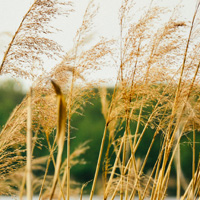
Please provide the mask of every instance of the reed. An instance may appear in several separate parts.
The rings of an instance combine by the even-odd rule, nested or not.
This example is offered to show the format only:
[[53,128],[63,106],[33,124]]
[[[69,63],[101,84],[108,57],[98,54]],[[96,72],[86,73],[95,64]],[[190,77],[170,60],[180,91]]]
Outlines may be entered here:
[[[81,200],[83,196],[83,190],[89,182],[92,182],[89,199],[92,200],[95,193],[101,167],[104,169],[103,184],[103,199],[114,199],[118,194],[121,199],[131,200],[137,197],[142,200],[148,196],[151,200],[163,199],[167,196],[173,163],[175,160],[177,175],[177,199],[195,199],[199,196],[200,180],[200,159],[196,160],[197,148],[197,136],[200,126],[199,100],[200,88],[199,82],[200,78],[199,71],[200,64],[199,57],[200,44],[197,37],[199,30],[198,22],[200,1],[198,1],[191,22],[178,20],[178,5],[173,11],[169,11],[159,6],[159,2],[150,1],[145,11],[138,17],[135,10],[136,0],[123,0],[119,12],[119,37],[108,39],[102,38],[95,44],[88,43],[88,38],[91,34],[98,8],[94,0],[89,1],[81,23],[75,35],[73,48],[69,51],[64,53],[60,45],[50,39],[53,30],[48,26],[51,20],[61,15],[67,16],[73,11],[71,2],[47,0],[36,0],[25,15],[4,55],[0,70],[0,75],[6,74],[34,80],[31,91],[14,110],[1,132],[0,139],[0,194],[14,194],[23,196],[26,181],[27,198],[31,199],[36,188],[40,191],[38,199],[53,198],[69,200],[76,191],[73,186],[75,185],[70,169],[80,162],[84,164],[84,160],[79,160],[79,156],[84,154],[88,148],[87,138],[72,152],[71,145],[72,120],[75,115],[84,113],[84,106],[89,100],[91,96],[97,97],[97,93],[93,93],[93,88],[98,86],[102,109],[102,114],[105,121],[99,153],[93,180],[86,182],[78,192]],[[112,64],[116,66],[118,72],[112,95],[108,94],[107,89],[100,86],[101,81],[89,83],[87,77],[103,67],[107,67]],[[192,133],[192,143],[188,138],[187,140],[192,146],[191,152],[192,160],[192,177],[188,184],[181,167],[182,153],[181,149],[182,139],[187,133]],[[37,158],[32,157],[35,146],[43,145],[39,138],[40,134],[44,134],[50,156],[41,159],[45,164],[44,175],[39,178],[31,174],[38,164]],[[42,55],[55,60],[57,56],[63,58],[47,74],[43,66]],[[154,147],[159,140],[159,150],[154,156],[156,160],[151,159]],[[51,160],[55,168],[54,177],[48,174]],[[164,14],[171,14],[167,22],[161,24]],[[151,134],[150,142],[143,146],[145,139]],[[140,151],[145,151],[145,158],[140,158]],[[147,173],[148,162],[154,163]],[[27,156],[22,156],[27,146]],[[33,65],[36,60],[40,66]],[[19,175],[18,182],[13,180]],[[185,190],[184,194],[180,193],[183,188]],[[25,180],[25,170],[27,174],[27,180]],[[40,77],[35,71],[41,72]],[[56,159],[54,154],[57,150]],[[27,161],[27,168],[24,170]],[[66,159],[64,149],[66,149]]]

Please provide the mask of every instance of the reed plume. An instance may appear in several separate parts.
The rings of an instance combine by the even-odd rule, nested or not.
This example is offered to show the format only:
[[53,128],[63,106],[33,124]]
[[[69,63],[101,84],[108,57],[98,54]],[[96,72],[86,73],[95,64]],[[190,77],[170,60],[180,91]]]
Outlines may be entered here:
[[72,10],[72,6],[70,2],[59,1],[35,0],[23,18],[18,28],[13,36],[11,41],[4,55],[0,68],[0,74],[9,74],[15,77],[27,78],[30,79],[35,80],[39,73],[44,72],[43,64],[44,56],[55,59],[57,56],[61,56],[62,47],[56,42],[54,40],[50,39],[50,35],[57,30],[51,26],[50,26],[52,19],[56,18],[61,15],[68,16]]

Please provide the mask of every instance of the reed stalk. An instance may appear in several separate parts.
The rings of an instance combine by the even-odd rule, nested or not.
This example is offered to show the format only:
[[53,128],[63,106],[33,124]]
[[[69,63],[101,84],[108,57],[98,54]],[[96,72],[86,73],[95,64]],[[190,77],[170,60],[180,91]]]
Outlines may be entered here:
[[98,174],[101,162],[102,155],[105,142],[107,130],[108,126],[106,125],[104,129],[103,137],[102,138],[101,145],[98,158],[97,164],[95,172],[94,180],[93,181],[92,188],[90,194],[90,200],[92,200],[94,193],[97,180],[98,176]]
[[[72,84],[71,82],[70,95],[68,105],[69,105],[68,118],[68,122],[67,133],[68,131],[67,140],[67,200],[71,199],[70,198],[70,170],[71,166],[70,161],[70,141],[71,137],[70,139],[71,123],[71,106],[73,94],[73,90],[75,78],[75,74],[73,73],[75,73],[73,70]],[[77,55],[77,52],[76,53]]]
[[[56,142],[56,141],[55,139],[51,148],[51,145],[49,141],[49,139],[47,139],[48,147],[50,151],[50,154],[48,159],[47,162],[45,170],[45,172],[42,183],[40,190],[39,197],[38,199],[40,200],[42,196],[43,188],[44,188],[47,175],[49,167],[51,160],[52,159],[54,167],[56,167],[56,163],[54,157],[54,155],[53,155]],[[63,190],[64,186],[61,184],[60,177],[58,177],[58,181],[60,188],[61,192],[61,196],[62,196],[64,200],[65,198]]]
[[[176,196],[178,200],[180,199],[181,191],[181,176],[180,178],[181,174],[180,175],[181,171],[181,165],[180,150],[180,143],[179,143],[177,148],[176,157],[175,159],[178,161],[176,163],[177,167],[176,165],[177,177],[177,192]],[[180,127],[177,132],[177,138],[178,136],[180,131]]]
[[42,196],[43,188],[44,188],[47,175],[50,163],[53,156],[53,152],[55,152],[53,150],[55,145],[55,141],[54,139],[54,143],[51,149],[49,157],[47,161],[46,168],[45,167],[45,172],[41,186],[39,196],[38,200],[39,199],[40,200]]
[[56,161],[55,172],[54,176],[53,183],[50,195],[50,199],[52,199],[54,194],[57,183],[59,176],[60,168],[62,160],[62,154],[64,146],[65,137],[65,133],[66,115],[66,105],[64,97],[59,86],[52,80],[53,81],[51,81],[56,93],[57,97],[57,107],[58,111],[57,116],[58,116],[57,123],[57,128],[56,139],[58,146],[58,153]]
[[112,167],[112,171],[108,182],[107,185],[106,189],[104,193],[104,200],[106,200],[108,196],[109,192],[109,190],[111,186],[115,172],[115,171],[117,167],[118,160],[120,159],[120,155],[124,144],[125,138],[124,136],[123,136],[121,141],[117,156],[116,157],[114,164]]
[[[192,169],[192,179],[194,179],[195,171],[195,154],[196,156],[195,149],[195,143],[196,139],[195,130],[195,122],[193,122],[193,150],[192,148],[193,152]],[[194,188],[192,188],[193,194],[193,199],[194,197],[195,191],[195,187],[194,182],[192,187]]]
[[27,168],[26,172],[27,180],[26,178],[27,184],[27,198],[28,200],[32,200],[32,168],[32,108],[31,103],[32,89],[30,89],[29,97],[28,97],[27,114]]

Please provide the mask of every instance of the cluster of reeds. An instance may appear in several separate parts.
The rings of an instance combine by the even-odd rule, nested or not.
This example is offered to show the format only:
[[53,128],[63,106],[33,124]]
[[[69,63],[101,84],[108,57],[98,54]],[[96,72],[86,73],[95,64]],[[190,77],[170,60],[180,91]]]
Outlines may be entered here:
[[[43,55],[54,58],[61,55],[61,48],[57,43],[45,36],[52,33],[47,24],[58,14],[70,14],[72,5],[63,1],[43,0],[36,0],[23,19],[10,44],[4,56],[0,69],[0,74],[8,73],[17,77],[31,78],[35,81],[30,92],[15,109],[0,134],[0,182],[1,194],[17,194],[22,198],[26,184],[28,198],[31,199],[35,188],[40,190],[39,199],[46,199],[58,198],[69,199],[74,193],[72,189],[73,182],[70,178],[70,169],[78,162],[74,159],[88,149],[86,141],[90,138],[85,138],[85,142],[73,152],[70,151],[71,120],[73,115],[80,113],[89,96],[93,95],[92,89],[95,84],[87,82],[87,74],[106,66],[108,62],[113,61],[118,71],[118,75],[112,96],[109,100],[105,87],[99,90],[102,104],[102,113],[105,119],[105,126],[89,200],[93,199],[101,162],[104,158],[104,171],[102,188],[104,189],[103,198],[115,198],[118,194],[121,199],[132,199],[136,196],[143,200],[147,195],[152,199],[162,199],[166,198],[172,163],[174,159],[177,167],[177,198],[181,197],[180,191],[184,178],[181,169],[181,163],[180,142],[183,135],[193,132],[192,149],[193,160],[192,165],[192,178],[186,186],[182,199],[196,199],[199,193],[200,183],[200,160],[196,160],[195,137],[199,129],[199,91],[199,69],[200,65],[199,56],[198,25],[198,17],[200,2],[198,1],[191,23],[177,20],[178,8],[175,8],[167,22],[158,27],[163,15],[168,12],[152,1],[149,7],[136,22],[134,18],[134,0],[123,0],[119,13],[120,35],[118,40],[110,40],[102,39],[89,48],[85,48],[87,37],[98,9],[94,1],[90,1],[84,15],[82,24],[78,30],[74,40],[74,48],[62,57],[62,61],[46,73],[42,63]],[[32,154],[36,145],[42,145],[38,138],[38,134],[44,134],[48,145],[49,153],[48,157],[37,159],[33,158]],[[150,154],[153,146],[158,137],[160,138],[160,149],[153,167],[147,174],[144,169],[151,158]],[[150,129],[154,133],[144,159],[139,159],[138,154],[143,139],[148,133]],[[46,162],[43,178],[38,178],[31,173],[35,168],[43,168],[38,163]],[[53,177],[48,175],[49,164],[52,160],[55,167],[55,173]],[[67,156],[63,162],[62,157],[65,139],[67,142]],[[85,184],[79,192],[81,199]],[[115,157],[114,162],[110,162],[111,155]],[[108,145],[104,146],[106,138],[108,138]],[[38,78],[38,70],[43,72]],[[58,150],[56,158],[53,153]],[[123,129],[123,135],[118,134]],[[49,138],[54,137],[53,143]],[[106,154],[102,155],[105,148]],[[23,152],[27,152],[25,157]]]

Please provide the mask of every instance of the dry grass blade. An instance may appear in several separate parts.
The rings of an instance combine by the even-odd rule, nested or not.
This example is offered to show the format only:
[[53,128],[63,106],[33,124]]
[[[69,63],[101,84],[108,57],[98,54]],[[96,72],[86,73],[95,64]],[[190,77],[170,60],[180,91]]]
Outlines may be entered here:
[[84,184],[83,185],[81,189],[80,198],[80,200],[82,200],[83,192],[84,189],[88,184],[89,183],[93,180],[91,180],[89,181]]
[[199,158],[196,171],[194,174],[193,178],[189,184],[187,189],[186,189],[184,194],[181,198],[181,200],[189,199],[187,200],[193,199],[197,199],[199,193],[200,181],[200,155]]
[[51,80],[53,86],[55,90],[57,97],[57,103],[58,111],[57,115],[58,117],[56,138],[58,147],[58,153],[56,161],[55,171],[54,176],[52,188],[50,196],[50,199],[52,199],[54,194],[58,179],[59,176],[62,159],[62,154],[64,146],[65,137],[66,117],[66,105],[63,94],[62,93],[60,88],[55,82]]
[[[194,181],[195,168],[195,142],[196,138],[195,133],[195,124],[193,121],[193,156],[192,171],[192,178]],[[193,183],[193,197],[194,199],[194,194],[195,186],[193,181]]]
[[27,110],[28,108],[27,117],[27,175],[26,173],[27,179],[27,199],[30,200],[32,199],[32,166],[32,134],[32,112],[31,101],[32,89],[30,89],[30,93],[28,99],[28,103]]

